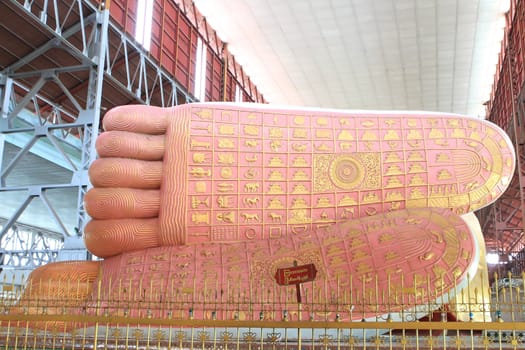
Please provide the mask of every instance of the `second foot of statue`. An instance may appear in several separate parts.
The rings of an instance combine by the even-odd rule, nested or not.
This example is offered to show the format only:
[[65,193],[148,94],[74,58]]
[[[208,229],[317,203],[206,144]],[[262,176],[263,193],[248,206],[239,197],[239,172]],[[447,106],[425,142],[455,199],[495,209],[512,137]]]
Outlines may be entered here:
[[477,267],[478,255],[478,243],[468,223],[448,209],[411,209],[397,211],[334,225],[321,225],[313,232],[283,235],[279,238],[223,244],[210,243],[190,246],[161,247],[126,253],[101,261],[98,277],[85,304],[88,314],[104,314],[116,316],[174,318],[235,319],[256,320],[260,318],[279,320],[285,315],[289,320],[308,319],[322,320],[336,315],[341,320],[359,320],[381,316],[413,313],[412,317],[423,316],[430,304],[437,307],[464,287],[468,275],[473,276]]

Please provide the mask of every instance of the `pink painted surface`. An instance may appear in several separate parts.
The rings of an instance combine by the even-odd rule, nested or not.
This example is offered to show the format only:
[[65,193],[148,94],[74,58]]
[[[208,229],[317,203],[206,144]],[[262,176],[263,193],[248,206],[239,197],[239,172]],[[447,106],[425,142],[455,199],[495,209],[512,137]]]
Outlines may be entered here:
[[[299,109],[289,110],[260,105],[243,104],[239,105],[210,103],[187,105],[166,109],[143,106],[123,106],[107,113],[104,120],[110,131],[102,134],[97,143],[105,151],[97,164],[106,164],[105,169],[92,177],[95,188],[86,194],[86,209],[93,219],[85,229],[86,245],[96,255],[107,257],[127,251],[166,245],[194,244],[280,238],[292,234],[306,233],[343,220],[350,220],[399,209],[433,207],[448,208],[457,213],[470,212],[487,205],[499,197],[508,186],[515,166],[515,157],[511,143],[504,132],[491,123],[462,116],[432,113],[354,112]],[[116,180],[97,185],[107,178]]]
[[[451,295],[461,287],[472,264],[477,265],[477,245],[468,227],[460,217],[446,209],[411,209],[397,211],[323,227],[311,232],[298,234],[271,240],[253,240],[234,243],[207,243],[198,245],[162,247],[127,253],[104,260],[101,267],[102,299],[111,301],[101,305],[102,310],[110,315],[121,314],[127,309],[129,316],[137,316],[150,310],[152,317],[165,317],[169,311],[174,318],[188,318],[190,308],[196,318],[210,318],[214,311],[218,319],[232,319],[236,312],[240,319],[259,319],[261,311],[266,319],[280,320],[285,310],[289,312],[290,320],[313,318],[318,320],[335,318],[334,309],[349,311],[339,315],[341,320],[359,319],[413,308],[417,305],[426,305],[444,295]],[[298,312],[295,286],[279,286],[274,276],[278,269],[293,266],[294,262],[299,265],[314,264],[317,271],[315,281],[301,284],[302,312]]]
[[168,165],[163,182],[168,192],[161,201],[161,244],[177,244],[238,241],[256,239],[270,239],[314,230],[318,226],[404,208],[421,207],[435,207],[450,208],[457,213],[473,211],[493,202],[506,188],[514,170],[514,155],[512,147],[504,132],[491,123],[455,115],[423,113],[361,112],[341,112],[325,110],[289,110],[247,105],[198,104],[177,109],[167,132],[167,149],[164,160]]
[[[106,145],[140,135],[128,157],[155,164],[155,174],[137,188],[128,189],[110,185],[91,192],[90,207],[98,216],[87,235],[94,253],[100,248],[104,257],[100,277],[107,309],[111,314],[124,302],[132,316],[144,312],[144,305],[158,305],[150,311],[160,315],[169,309],[183,319],[192,308],[195,317],[209,317],[213,311],[226,320],[235,312],[242,318],[257,319],[260,312],[276,320],[280,312],[296,310],[295,319],[322,314],[315,308],[344,303],[352,311],[344,319],[360,319],[426,304],[456,291],[466,280],[467,271],[477,264],[476,243],[469,229],[457,214],[474,211],[496,200],[505,190],[513,174],[515,156],[510,141],[503,131],[488,122],[456,115],[430,113],[356,112],[298,109],[278,109],[267,106],[210,103],[180,106],[169,110],[140,106],[122,107],[106,114],[106,125],[113,125],[104,138]],[[302,285],[303,312],[298,312],[295,286],[280,287],[274,279],[277,269],[290,267],[295,264],[314,264],[318,272],[314,281]],[[119,154],[109,152],[108,161],[117,163]],[[112,123],[118,116],[123,123]],[[142,171],[133,174],[141,179]]]

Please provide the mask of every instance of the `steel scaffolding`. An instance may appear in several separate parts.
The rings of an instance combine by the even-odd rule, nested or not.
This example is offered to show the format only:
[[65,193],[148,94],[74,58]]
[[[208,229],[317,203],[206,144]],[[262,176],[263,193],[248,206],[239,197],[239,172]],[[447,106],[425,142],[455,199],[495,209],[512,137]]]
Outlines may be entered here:
[[[0,61],[0,153],[2,157],[0,164],[0,202],[4,203],[2,228],[0,232],[1,249],[0,268],[27,270],[54,260],[87,259],[89,255],[81,242],[82,230],[88,218],[83,206],[83,198],[90,185],[87,172],[90,164],[96,158],[95,143],[102,114],[113,106],[132,103],[149,104],[166,107],[192,101],[192,96],[177,83],[173,77],[148,56],[148,52],[110,21],[109,9],[93,4],[87,0],[5,0],[0,5],[0,26],[5,35],[0,35],[0,46],[6,53]],[[46,159],[49,164],[34,170],[36,162]],[[49,240],[57,241],[51,250]],[[37,241],[28,237],[41,237]],[[22,237],[21,226],[26,234]],[[4,242],[19,242],[13,245]]]

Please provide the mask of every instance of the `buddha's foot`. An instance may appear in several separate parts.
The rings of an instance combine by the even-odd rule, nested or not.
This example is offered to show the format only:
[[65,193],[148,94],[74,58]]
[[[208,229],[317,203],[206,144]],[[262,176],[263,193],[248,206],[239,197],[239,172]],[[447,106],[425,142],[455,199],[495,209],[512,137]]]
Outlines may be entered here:
[[85,229],[86,245],[96,256],[107,257],[130,251],[169,245],[195,244],[207,242],[237,242],[266,239],[286,232],[313,231],[320,224],[358,218],[405,208],[437,207],[448,208],[457,213],[471,212],[491,203],[503,193],[512,177],[515,159],[512,145],[505,133],[487,121],[442,113],[382,112],[362,112],[306,109],[278,109],[263,105],[206,103],[185,105],[167,109],[144,106],[123,106],[108,112],[104,118],[105,132],[98,138],[97,149],[101,158],[95,162],[90,171],[94,188],[86,196],[86,208],[93,219]]
[[420,305],[428,313],[428,305],[444,303],[465,285],[468,273],[474,277],[479,257],[477,243],[468,225],[458,216],[449,210],[437,209],[409,209],[382,214],[349,222],[318,224],[316,230],[292,233],[274,232],[280,238],[217,244],[211,243],[188,246],[167,246],[122,254],[102,261],[100,279],[101,295],[93,295],[93,300],[105,300],[99,306],[106,315],[189,318],[256,319],[260,317],[278,319],[286,314],[289,319],[321,319],[338,314],[340,320],[360,319],[412,310],[415,316]]

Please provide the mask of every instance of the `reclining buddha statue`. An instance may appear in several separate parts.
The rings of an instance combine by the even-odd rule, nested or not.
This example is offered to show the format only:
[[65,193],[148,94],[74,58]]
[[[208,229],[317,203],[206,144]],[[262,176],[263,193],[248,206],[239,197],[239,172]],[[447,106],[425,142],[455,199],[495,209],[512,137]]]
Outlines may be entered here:
[[[462,216],[494,202],[507,188],[516,164],[513,148],[506,134],[490,122],[453,114],[418,112],[345,111],[301,108],[283,108],[254,104],[200,103],[174,107],[124,106],[108,111],[103,120],[104,131],[97,140],[98,159],[91,165],[89,174],[93,187],[85,196],[85,207],[92,219],[84,229],[85,245],[100,261],[51,263],[34,271],[28,281],[43,288],[28,288],[20,304],[46,290],[72,301],[67,305],[91,309],[89,300],[103,300],[96,307],[114,315],[141,315],[140,306],[151,301],[163,306],[148,310],[153,317],[203,317],[259,319],[279,319],[283,312],[292,319],[316,319],[316,306],[347,305],[348,314],[337,316],[343,319],[365,319],[433,303],[445,303],[475,274],[480,256],[480,240],[474,233],[476,224]],[[56,283],[68,279],[78,283]],[[216,308],[229,303],[236,306]]]

